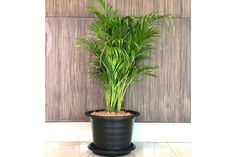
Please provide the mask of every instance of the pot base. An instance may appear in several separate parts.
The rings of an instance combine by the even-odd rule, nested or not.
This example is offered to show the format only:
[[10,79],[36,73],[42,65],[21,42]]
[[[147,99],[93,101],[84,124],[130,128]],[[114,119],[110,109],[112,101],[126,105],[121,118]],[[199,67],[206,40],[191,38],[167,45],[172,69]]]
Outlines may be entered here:
[[88,145],[88,148],[95,154],[103,156],[111,156],[109,157],[114,156],[114,157],[116,156],[120,156],[129,154],[130,152],[136,148],[136,147],[132,142],[131,145],[124,149],[116,150],[110,150],[102,149],[98,148],[95,144],[91,143],[92,144]]

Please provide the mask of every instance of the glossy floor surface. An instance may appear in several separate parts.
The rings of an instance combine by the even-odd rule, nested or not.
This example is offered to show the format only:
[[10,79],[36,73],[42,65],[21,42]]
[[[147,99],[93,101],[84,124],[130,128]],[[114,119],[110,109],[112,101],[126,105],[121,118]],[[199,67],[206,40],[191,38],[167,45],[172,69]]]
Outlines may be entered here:
[[[124,157],[191,157],[191,143],[140,143],[134,142],[135,146],[136,144],[136,149],[129,154]],[[98,155],[94,155],[86,146],[90,143],[88,142],[46,142],[46,149],[45,147],[46,153],[46,157],[99,157]]]

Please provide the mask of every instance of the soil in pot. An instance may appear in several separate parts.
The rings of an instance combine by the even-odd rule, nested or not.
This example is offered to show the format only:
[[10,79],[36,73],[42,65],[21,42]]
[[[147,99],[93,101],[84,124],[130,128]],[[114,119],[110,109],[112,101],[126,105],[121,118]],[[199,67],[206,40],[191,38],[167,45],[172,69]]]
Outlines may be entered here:
[[132,116],[132,113],[131,113],[127,111],[113,112],[99,111],[95,111],[91,113],[91,115],[98,116],[109,116],[107,117],[111,116],[114,117],[112,116],[117,117],[128,116]]

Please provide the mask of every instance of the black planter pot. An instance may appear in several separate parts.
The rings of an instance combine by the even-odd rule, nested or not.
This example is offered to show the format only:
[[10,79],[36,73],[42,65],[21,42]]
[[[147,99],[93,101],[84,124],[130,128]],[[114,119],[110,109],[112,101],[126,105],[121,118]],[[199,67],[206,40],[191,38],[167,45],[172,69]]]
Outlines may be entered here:
[[126,155],[130,153],[131,151],[135,149],[135,146],[132,142],[131,144],[133,126],[135,118],[140,115],[140,113],[135,111],[127,110],[125,110],[133,114],[131,115],[133,116],[115,117],[96,116],[89,114],[95,111],[103,111],[101,110],[92,110],[94,111],[89,111],[84,114],[89,117],[90,117],[91,121],[93,137],[93,143],[92,143],[87,147],[91,150],[96,154],[98,155],[109,156],[117,156]]

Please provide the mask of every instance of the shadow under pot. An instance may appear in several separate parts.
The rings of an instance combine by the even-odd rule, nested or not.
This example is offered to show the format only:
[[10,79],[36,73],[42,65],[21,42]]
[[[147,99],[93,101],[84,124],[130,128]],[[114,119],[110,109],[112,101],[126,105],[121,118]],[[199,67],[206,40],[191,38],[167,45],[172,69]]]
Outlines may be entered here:
[[117,117],[113,116],[101,116],[91,115],[92,112],[105,111],[103,110],[95,110],[86,112],[85,113],[86,116],[90,117],[91,125],[92,126],[93,142],[87,147],[94,153],[98,155],[107,156],[117,156],[126,155],[130,153],[131,151],[135,149],[135,144],[131,143],[133,126],[135,118],[140,115],[140,113],[135,111],[128,110],[124,110],[131,113],[133,115],[127,116],[121,116]]

